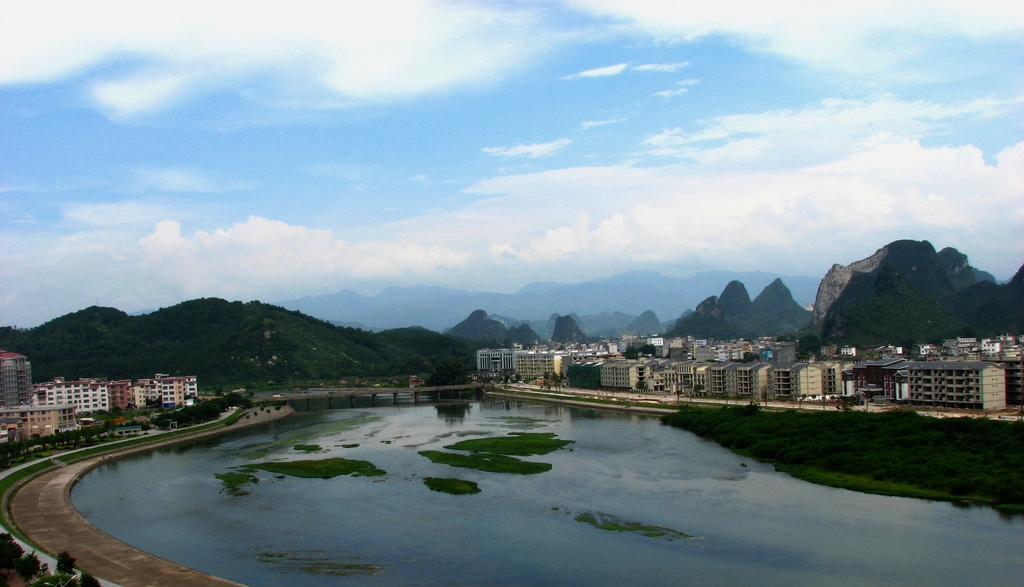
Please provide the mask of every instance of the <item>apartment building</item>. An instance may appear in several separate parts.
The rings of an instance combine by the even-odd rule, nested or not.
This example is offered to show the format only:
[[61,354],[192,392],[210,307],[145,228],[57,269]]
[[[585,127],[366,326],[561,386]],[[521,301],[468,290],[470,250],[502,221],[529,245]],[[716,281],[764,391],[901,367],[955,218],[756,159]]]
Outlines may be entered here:
[[731,397],[747,398],[753,400],[761,400],[765,398],[768,386],[768,375],[770,368],[769,364],[754,362],[752,363],[731,363],[725,366],[724,372],[725,376],[725,395]]
[[530,381],[542,378],[549,373],[565,374],[563,370],[563,363],[568,366],[565,354],[557,352],[520,352],[514,354],[514,369],[517,375],[526,381]]
[[143,399],[143,403],[137,405],[155,404],[165,408],[171,408],[188,404],[198,396],[197,381],[196,376],[173,376],[157,373],[153,379],[139,379],[136,384],[135,396],[137,402],[140,395]]
[[49,382],[34,384],[34,405],[43,406],[52,406],[73,405],[79,414],[83,414],[110,409],[109,394],[107,382],[99,379],[81,379],[67,382],[63,377],[57,377]]
[[29,404],[32,396],[31,365],[26,356],[0,349],[0,406],[16,406]]
[[819,396],[823,393],[823,370],[818,364],[798,363],[776,363],[770,370],[768,377],[769,381],[767,393],[769,398],[783,400],[797,400],[802,397]]
[[116,381],[108,381],[107,386],[110,406],[112,408],[116,407],[122,410],[128,410],[133,409],[138,405],[135,401],[135,397],[131,380],[118,380]]
[[968,409],[1001,409],[1006,407],[1005,373],[1001,366],[985,362],[932,361],[908,363],[905,368],[907,380],[905,394],[907,402],[911,405]]
[[636,360],[623,360],[607,361],[601,365],[601,387],[625,391],[637,390],[642,382],[646,390],[648,366],[643,362]]
[[74,430],[78,428],[75,417],[76,413],[74,405],[63,405],[43,406],[23,405],[17,406],[0,408],[0,419],[18,419],[17,430],[17,439],[26,440],[35,437],[44,436],[60,432]]

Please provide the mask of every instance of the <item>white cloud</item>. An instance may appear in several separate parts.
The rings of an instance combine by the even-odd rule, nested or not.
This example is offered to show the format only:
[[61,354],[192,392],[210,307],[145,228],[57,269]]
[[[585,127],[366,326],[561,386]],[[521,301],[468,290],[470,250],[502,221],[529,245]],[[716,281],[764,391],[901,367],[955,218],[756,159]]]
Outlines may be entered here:
[[[337,104],[403,98],[469,84],[486,83],[518,68],[558,41],[538,15],[525,8],[502,8],[483,4],[396,0],[367,3],[339,3],[326,0],[297,0],[285,4],[268,0],[248,2],[242,10],[235,4],[194,0],[112,1],[85,4],[40,0],[29,3],[7,3],[0,25],[0,84],[50,82],[77,76],[83,79],[97,105],[115,117],[127,117],[164,108],[197,92],[221,89],[252,77],[275,78],[290,87],[288,100],[300,100],[304,92],[312,102]],[[324,91],[337,99],[321,100]]]
[[666,90],[657,92],[652,95],[656,96],[663,97],[667,99],[681,95],[689,91],[687,87],[683,87],[672,90]]
[[570,75],[564,77],[563,79],[569,80],[573,79],[586,78],[605,77],[619,75],[628,68],[626,62],[614,65],[586,70]]
[[591,128],[622,122],[626,120],[626,118],[614,118],[610,119],[596,121],[585,121],[581,123],[581,130],[587,130]]
[[[65,206],[62,211],[65,218],[75,223],[101,227],[122,227],[126,225],[150,224],[168,213],[167,208],[157,205],[129,200],[125,201],[94,204],[90,203],[78,203]],[[73,228],[69,232],[77,232]]]
[[894,80],[911,75],[904,65],[922,50],[937,50],[945,37],[958,36],[969,39],[1000,39],[1013,43],[1012,35],[1024,30],[1024,4],[1000,0],[913,0],[901,2],[886,0],[866,0],[854,3],[827,3],[799,0],[780,2],[759,2],[748,0],[728,0],[702,4],[671,2],[663,0],[570,0],[570,4],[597,17],[618,19],[643,31],[666,39],[690,41],[713,34],[728,35],[749,49],[771,52],[807,63],[815,67],[861,73],[891,70]]
[[492,156],[511,157],[518,157],[537,158],[556,154],[573,141],[567,138],[562,138],[551,142],[526,145],[519,145],[512,147],[489,147],[481,149],[486,153]]
[[642,65],[631,68],[636,71],[674,72],[691,64],[688,62],[678,62],[676,63],[655,63]]
[[920,101],[905,101],[890,95],[884,95],[868,100],[849,100],[829,99],[795,110],[778,110],[752,114],[739,114],[717,117],[704,123],[702,127],[689,132],[678,127],[650,136],[644,141],[654,155],[679,157],[709,163],[734,161],[766,167],[782,165],[799,166],[842,156],[893,139],[919,139],[931,133],[943,130],[945,125],[966,117],[995,117],[1017,109],[1022,101],[1020,97],[1008,100],[985,99],[949,105]]
[[[913,140],[886,142],[824,165],[788,170],[717,173],[687,166],[575,168],[491,179],[469,188],[472,193],[497,195],[460,212],[467,221],[484,221],[500,210],[506,221],[490,235],[496,262],[509,259],[536,265],[555,262],[626,267],[649,263],[783,271],[851,261],[851,248],[873,249],[898,238],[929,238],[938,246],[955,246],[973,256],[974,263],[1005,273],[1020,265],[1024,251],[1024,166],[1024,142],[998,154],[998,165],[986,165],[982,152],[973,146],[928,148]],[[541,219],[532,213],[539,208],[545,211]]]
[[237,182],[222,182],[211,179],[207,174],[195,169],[167,168],[145,168],[135,170],[136,184],[137,189],[171,192],[214,193],[242,189],[246,189],[248,185]]

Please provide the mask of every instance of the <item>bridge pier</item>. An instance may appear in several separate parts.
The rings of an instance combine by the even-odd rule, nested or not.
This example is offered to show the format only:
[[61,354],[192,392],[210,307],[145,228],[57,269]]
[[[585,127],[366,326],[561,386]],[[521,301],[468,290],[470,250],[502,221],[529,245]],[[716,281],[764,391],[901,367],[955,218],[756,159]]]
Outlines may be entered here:
[[349,395],[350,403],[350,407],[354,408],[356,404],[355,403],[355,396],[353,395]]
[[306,398],[306,407],[308,411],[310,408],[310,398]]
[[330,396],[328,396],[328,399],[329,409],[333,408],[332,400],[334,399]]
[[393,393],[393,402],[396,406],[398,403],[398,393],[396,392],[397,393]]
[[377,394],[371,394],[371,396],[372,406],[376,406],[376,400]]
[[419,393],[414,391],[413,393],[412,391],[413,400],[414,404],[418,404],[419,402]]

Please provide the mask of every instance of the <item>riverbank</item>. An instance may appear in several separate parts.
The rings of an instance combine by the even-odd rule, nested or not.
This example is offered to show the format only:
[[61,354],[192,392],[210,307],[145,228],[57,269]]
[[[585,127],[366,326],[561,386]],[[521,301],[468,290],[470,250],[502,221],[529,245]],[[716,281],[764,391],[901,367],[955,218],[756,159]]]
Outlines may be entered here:
[[71,453],[25,468],[26,474],[8,487],[3,496],[2,516],[5,525],[32,547],[48,553],[55,553],[67,550],[77,559],[77,567],[105,580],[124,587],[163,585],[187,585],[219,587],[234,586],[238,584],[190,569],[139,550],[104,533],[84,520],[71,504],[70,495],[75,483],[91,470],[112,460],[157,449],[216,436],[282,419],[294,412],[286,405],[242,410],[225,420],[174,433],[97,447],[76,453]]
[[491,390],[485,392],[485,396],[503,399],[526,401],[536,401],[573,407],[597,409],[657,416],[667,415],[676,412],[675,408],[667,408],[651,406],[644,406],[631,402],[624,403],[612,400],[605,400],[569,399],[562,397],[555,397],[537,392],[527,391]]

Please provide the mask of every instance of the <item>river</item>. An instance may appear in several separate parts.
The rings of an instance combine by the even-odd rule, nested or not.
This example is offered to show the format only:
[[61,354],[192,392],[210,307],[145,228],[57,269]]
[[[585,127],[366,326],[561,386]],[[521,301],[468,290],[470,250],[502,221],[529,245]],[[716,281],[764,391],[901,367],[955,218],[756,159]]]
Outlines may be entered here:
[[[174,447],[111,462],[86,475],[71,493],[74,505],[88,521],[121,540],[175,562],[254,587],[342,585],[786,585],[1019,585],[1024,573],[1024,517],[1003,515],[990,508],[864,494],[805,483],[649,417],[547,405],[484,400],[464,404],[366,407],[300,412],[286,420],[197,443]],[[523,458],[552,464],[552,470],[538,475],[499,474],[434,464],[417,453],[468,438],[503,435],[515,432],[552,432],[573,443],[551,454]],[[254,461],[330,458],[364,459],[387,471],[386,476],[307,479],[258,472],[259,483],[245,487],[249,495],[230,495],[215,475]],[[480,494],[451,495],[428,490],[422,477],[458,478],[479,483]],[[643,524],[645,532],[611,531],[586,522]],[[306,455],[293,446],[314,443],[325,450]]]

